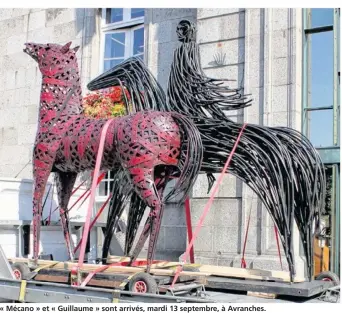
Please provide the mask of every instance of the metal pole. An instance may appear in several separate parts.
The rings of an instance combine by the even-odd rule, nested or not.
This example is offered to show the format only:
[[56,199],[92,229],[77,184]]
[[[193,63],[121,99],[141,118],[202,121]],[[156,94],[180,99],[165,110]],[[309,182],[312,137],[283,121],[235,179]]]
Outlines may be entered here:
[[[190,201],[189,197],[188,197],[185,202],[185,209],[186,219],[188,238],[188,243],[189,245],[192,240],[193,236],[192,229],[191,212]],[[189,258],[190,256],[190,263],[195,263],[194,254],[194,250],[193,246],[191,246],[190,253]]]

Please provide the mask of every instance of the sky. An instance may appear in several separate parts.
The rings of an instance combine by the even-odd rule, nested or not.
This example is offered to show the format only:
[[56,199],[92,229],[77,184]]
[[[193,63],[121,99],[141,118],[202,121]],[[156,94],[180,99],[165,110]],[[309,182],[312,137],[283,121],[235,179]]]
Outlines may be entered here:
[[[311,77],[311,95],[308,100],[309,101],[308,106],[315,107],[329,106],[333,105],[333,49],[333,31],[328,31],[309,35],[311,39],[311,71],[308,72]],[[309,137],[313,144],[318,147],[323,146],[332,146],[333,142],[333,110],[325,110],[323,111],[318,111],[310,112],[308,116],[310,119],[310,135]],[[311,28],[330,25],[333,25],[334,9],[312,9],[312,20]]]

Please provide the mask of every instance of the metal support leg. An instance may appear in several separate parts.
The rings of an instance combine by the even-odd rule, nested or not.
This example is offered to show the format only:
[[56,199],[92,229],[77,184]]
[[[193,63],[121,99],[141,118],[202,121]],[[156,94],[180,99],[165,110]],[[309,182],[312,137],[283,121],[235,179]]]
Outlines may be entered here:
[[[186,219],[188,238],[188,243],[189,245],[192,240],[193,235],[192,230],[191,213],[190,200],[188,197],[185,202],[185,209]],[[195,263],[194,254],[194,250],[193,245],[190,250],[190,263]]]

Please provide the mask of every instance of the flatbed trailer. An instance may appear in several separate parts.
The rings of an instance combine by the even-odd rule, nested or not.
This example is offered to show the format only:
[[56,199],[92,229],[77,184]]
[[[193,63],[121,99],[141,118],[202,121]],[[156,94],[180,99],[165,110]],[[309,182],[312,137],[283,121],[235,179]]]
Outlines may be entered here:
[[[95,273],[87,284],[86,290],[90,292],[96,303],[98,293],[105,290],[106,294],[98,300],[105,303],[112,296],[113,290],[122,297],[122,301],[139,302],[146,298],[141,297],[144,291],[135,292],[134,284],[138,282],[137,277],[146,283],[146,285],[150,284],[149,278],[145,279],[144,275],[150,276],[157,288],[152,293],[147,292],[149,299],[142,302],[166,302],[174,300],[176,302],[212,302],[205,295],[205,290],[209,290],[225,292],[245,292],[255,296],[259,294],[263,296],[268,295],[293,297],[307,299],[320,296],[331,289],[339,289],[339,281],[327,280],[314,280],[310,282],[298,276],[292,284],[288,273],[283,271],[273,271],[194,264],[183,265],[183,270],[180,274],[175,285],[171,286],[179,262],[155,261],[151,269],[150,275],[145,273],[144,260],[137,260],[141,265],[131,267],[125,266],[127,258],[113,257],[108,262],[114,264],[102,271],[98,271],[104,265],[94,264],[83,264],[81,271],[82,280],[86,279],[90,273]],[[62,290],[61,294],[65,296],[72,289],[72,296],[79,301],[83,301],[81,296],[74,291],[78,288],[70,287],[71,279],[71,269],[75,263],[69,262],[60,262],[44,260],[39,260],[37,267],[31,267],[30,270],[34,275],[29,283],[33,291],[37,293],[37,286],[46,286],[55,290]],[[20,258],[8,259],[9,264],[29,264],[28,259]],[[191,295],[191,297],[184,297],[184,295]],[[119,261],[124,265],[118,265]],[[16,284],[13,280],[10,284]]]
[[[6,258],[0,244],[0,288],[1,302],[16,302],[39,303],[126,303],[209,303],[213,301],[199,297],[188,297],[155,293],[148,293],[134,292],[120,288],[105,288],[82,286],[73,286],[68,283],[62,282],[54,283],[37,280],[37,275],[39,271],[34,272],[36,269],[28,267],[29,259],[20,259],[21,262],[14,262]],[[16,264],[25,265],[32,270],[30,274],[23,272],[19,274],[28,276],[26,277],[18,277],[16,271],[20,268],[21,272],[25,267],[13,267]],[[197,288],[198,284],[192,284],[191,288]],[[50,261],[40,261],[43,262],[52,262]]]

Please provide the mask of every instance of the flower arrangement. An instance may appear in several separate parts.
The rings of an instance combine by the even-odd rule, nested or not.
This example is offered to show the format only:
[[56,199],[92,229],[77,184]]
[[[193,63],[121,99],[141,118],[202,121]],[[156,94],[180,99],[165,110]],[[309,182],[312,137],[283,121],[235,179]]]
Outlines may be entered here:
[[83,102],[84,112],[86,116],[93,118],[110,118],[122,116],[126,114],[125,102],[125,95],[129,104],[130,104],[130,96],[126,88],[124,88],[124,96],[122,86],[117,86],[101,92],[89,93],[83,98]]

